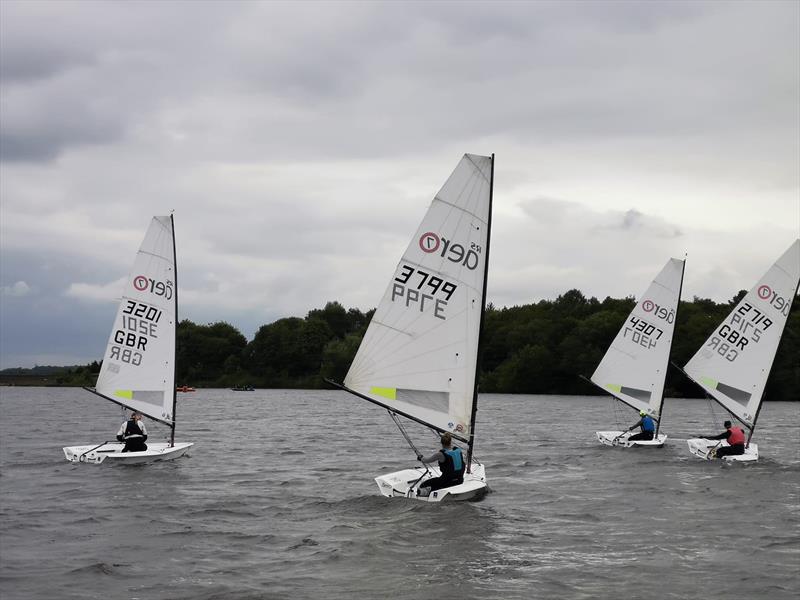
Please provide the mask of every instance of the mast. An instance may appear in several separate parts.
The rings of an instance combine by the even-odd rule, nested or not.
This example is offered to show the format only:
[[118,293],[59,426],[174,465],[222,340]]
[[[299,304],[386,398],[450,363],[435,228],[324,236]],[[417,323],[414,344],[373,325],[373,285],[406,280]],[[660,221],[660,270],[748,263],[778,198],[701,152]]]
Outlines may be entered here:
[[473,398],[469,429],[469,436],[466,466],[466,471],[471,473],[471,464],[474,442],[475,426],[477,410],[479,371],[485,318],[488,277],[489,258],[491,242],[492,209],[495,157],[494,153],[491,154],[491,166],[487,230],[486,247],[482,296],[482,301],[479,326],[478,345],[478,349],[476,355]]
[[178,292],[177,265],[174,222],[173,213],[170,213],[170,217],[173,249],[173,273],[175,286],[174,301],[174,317],[175,321],[174,334],[173,373],[172,392],[173,396],[172,411],[172,417],[170,441],[170,447],[174,447],[176,419],[177,391],[176,381],[177,369],[177,354],[178,322]]
[[[682,266],[681,279],[680,278],[679,291],[675,311],[675,324],[670,342],[670,353],[672,347],[675,335],[675,331],[677,328],[678,316],[682,292],[682,286],[684,278],[686,257],[685,255]],[[661,400],[658,411],[659,417],[656,423],[656,428],[654,438],[657,438],[660,428],[660,424],[662,419],[666,385],[666,375],[665,378],[665,384],[662,389]],[[668,372],[669,364],[669,352],[668,354],[665,368]]]

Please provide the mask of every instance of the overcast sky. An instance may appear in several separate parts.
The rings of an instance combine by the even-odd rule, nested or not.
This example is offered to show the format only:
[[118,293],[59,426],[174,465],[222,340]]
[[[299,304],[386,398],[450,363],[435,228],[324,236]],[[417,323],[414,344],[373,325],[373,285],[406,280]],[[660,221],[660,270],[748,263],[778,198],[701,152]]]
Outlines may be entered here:
[[739,289],[748,289],[800,233],[800,3],[796,2],[228,2],[20,2],[0,1],[0,367],[83,363],[102,358],[123,283],[152,216],[175,211],[181,316],[199,323],[227,320],[251,339],[259,326],[286,316],[301,316],[333,299],[365,311],[375,306],[430,200],[465,153],[496,154],[494,223],[487,299],[500,307],[551,299],[574,287],[599,298],[640,295],[668,258],[688,256],[683,296],[728,301]]

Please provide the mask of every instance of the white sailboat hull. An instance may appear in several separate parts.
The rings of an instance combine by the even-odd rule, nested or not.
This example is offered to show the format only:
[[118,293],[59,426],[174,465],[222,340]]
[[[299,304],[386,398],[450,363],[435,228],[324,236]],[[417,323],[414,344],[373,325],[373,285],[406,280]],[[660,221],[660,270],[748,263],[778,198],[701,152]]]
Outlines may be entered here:
[[615,431],[599,431],[595,433],[599,442],[605,445],[612,446],[617,446],[626,448],[635,447],[663,447],[668,435],[663,434],[659,434],[652,440],[635,440],[631,441],[628,439],[632,434],[631,432]]
[[101,464],[107,461],[111,464],[141,464],[174,459],[184,455],[193,444],[188,442],[178,443],[171,447],[167,442],[159,443],[148,443],[147,451],[137,452],[121,452],[125,444],[113,442],[99,445],[87,445],[62,448],[68,462],[79,463]]
[[[711,456],[711,450],[716,448],[730,446],[726,441],[711,440],[702,438],[693,438],[686,440],[690,453],[699,458],[706,460],[715,460],[715,456]],[[745,453],[741,455],[725,456],[719,459],[728,462],[754,462],[758,460],[758,448],[757,444],[750,443],[745,449]]]
[[440,476],[440,469],[429,467],[427,474],[424,467],[419,467],[403,470],[378,477],[375,480],[382,495],[388,497],[402,497],[425,502],[462,501],[477,499],[483,496],[488,490],[485,475],[485,470],[482,464],[472,463],[471,473],[465,473],[463,483],[431,492],[429,496],[418,496],[417,492],[421,484],[431,478]]

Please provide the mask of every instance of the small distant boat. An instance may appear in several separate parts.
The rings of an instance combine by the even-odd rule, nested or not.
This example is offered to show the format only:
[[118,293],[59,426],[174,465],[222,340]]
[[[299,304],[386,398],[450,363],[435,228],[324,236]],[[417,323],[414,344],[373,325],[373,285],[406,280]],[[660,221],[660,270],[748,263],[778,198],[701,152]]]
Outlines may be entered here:
[[467,445],[463,482],[419,496],[419,491],[428,479],[441,476],[437,466],[419,466],[376,477],[375,481],[382,496],[408,498],[426,502],[461,501],[480,497],[487,492],[485,469],[473,456],[478,393],[477,370],[479,343],[485,309],[490,234],[494,157],[466,154],[435,197],[395,270],[383,297],[374,314],[343,384],[328,380],[331,384],[386,409],[412,448],[417,451],[397,417],[410,419],[440,433],[449,432],[452,438]]
[[247,385],[248,386],[235,386],[230,389],[233,391],[255,391],[255,388],[251,386]]
[[146,451],[124,452],[124,443],[112,442],[62,448],[69,462],[138,464],[181,457],[194,443],[175,443],[176,409],[175,367],[177,308],[177,285],[174,228],[172,215],[154,217],[135,259],[133,270],[126,285],[109,340],[95,388],[83,388],[108,400],[166,425],[171,428],[170,442],[148,443]]
[[175,389],[179,392],[186,393],[190,392],[194,392],[197,390],[193,387],[187,386],[179,386]]
[[[753,462],[758,460],[758,445],[750,443],[762,405],[763,394],[788,317],[800,283],[800,238],[784,252],[769,270],[741,300],[684,367],[684,372],[705,391],[708,396],[721,405],[749,430],[744,454],[723,456],[721,460],[733,462]],[[727,442],[702,438],[692,438],[687,440],[690,453],[701,459],[714,459],[713,450],[721,446],[728,446]]]
[[652,282],[631,312],[595,371],[591,377],[591,382],[618,400],[639,412],[643,411],[656,422],[653,440],[630,440],[632,431],[596,431],[596,437],[603,445],[627,447],[662,447],[667,439],[667,435],[659,434],[664,396],[664,388],[685,267],[685,260],[670,259]]

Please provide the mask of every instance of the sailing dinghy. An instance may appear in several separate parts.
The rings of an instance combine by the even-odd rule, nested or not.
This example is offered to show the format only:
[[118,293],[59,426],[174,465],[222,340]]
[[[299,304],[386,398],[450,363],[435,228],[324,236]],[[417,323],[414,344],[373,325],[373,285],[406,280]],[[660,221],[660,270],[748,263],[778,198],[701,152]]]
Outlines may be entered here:
[[[800,282],[800,239],[797,239],[742,299],[684,367],[685,373],[704,390],[709,397],[721,405],[749,430],[744,454],[723,456],[722,460],[732,462],[753,462],[758,460],[758,445],[750,443],[762,405],[764,389]],[[720,446],[728,446],[727,442],[700,438],[687,439],[689,451],[697,457],[710,460],[714,458],[713,450]]]
[[169,442],[147,443],[147,450],[139,452],[122,452],[124,443],[111,442],[62,448],[67,460],[71,462],[136,464],[173,459],[183,455],[193,443],[174,443],[176,398],[175,375],[176,360],[177,288],[176,263],[173,220],[171,216],[154,216],[136,258],[133,270],[126,284],[95,387],[86,389],[110,401],[169,426],[171,430]]
[[471,499],[486,493],[487,487],[484,467],[473,455],[477,401],[477,371],[479,344],[486,298],[486,282],[490,239],[494,157],[466,154],[434,199],[399,263],[367,330],[343,384],[328,382],[361,398],[387,409],[416,454],[420,454],[406,434],[398,416],[412,420],[440,433],[449,432],[452,438],[467,445],[463,483],[433,491],[427,496],[418,496],[418,490],[429,478],[441,476],[437,466],[419,466],[380,476],[375,479],[381,494],[388,497],[402,497],[434,502]]
[[653,440],[630,440],[631,431],[596,431],[597,439],[604,445],[628,447],[662,447],[667,439],[666,435],[659,433],[664,397],[664,386],[682,286],[685,264],[684,260],[670,259],[652,282],[631,312],[592,376],[591,381],[607,393],[639,412],[643,411],[655,421],[656,427]]

